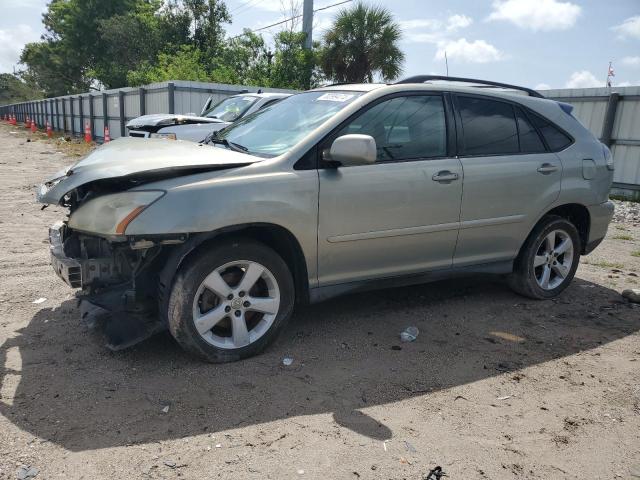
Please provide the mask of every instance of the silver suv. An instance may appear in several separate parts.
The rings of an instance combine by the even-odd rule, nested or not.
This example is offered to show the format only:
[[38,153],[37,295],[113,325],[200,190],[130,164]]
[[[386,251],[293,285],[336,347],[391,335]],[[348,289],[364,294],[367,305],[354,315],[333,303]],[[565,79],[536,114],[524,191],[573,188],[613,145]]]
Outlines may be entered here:
[[300,93],[236,122],[202,144],[179,141],[120,139],[101,147],[39,188],[39,201],[69,207],[69,218],[50,229],[51,259],[56,272],[72,287],[80,288],[84,316],[101,315],[112,348],[124,347],[167,327],[181,346],[208,361],[225,363],[259,353],[273,340],[289,318],[296,303],[314,302],[358,290],[424,282],[466,273],[506,274],[512,289],[534,299],[548,299],[561,293],[573,279],[580,257],[592,251],[604,238],[614,209],[608,198],[613,170],[611,152],[571,115],[571,106],[543,98],[533,90],[489,82],[419,76],[394,84],[335,85]]

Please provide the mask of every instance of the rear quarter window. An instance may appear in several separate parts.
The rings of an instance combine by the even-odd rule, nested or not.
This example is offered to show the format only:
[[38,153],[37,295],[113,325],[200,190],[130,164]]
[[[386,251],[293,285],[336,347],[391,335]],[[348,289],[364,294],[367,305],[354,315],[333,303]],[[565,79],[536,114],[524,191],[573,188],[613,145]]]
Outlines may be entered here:
[[572,138],[567,135],[549,121],[537,114],[529,111],[528,114],[532,122],[542,135],[551,151],[556,151],[563,150],[573,142]]

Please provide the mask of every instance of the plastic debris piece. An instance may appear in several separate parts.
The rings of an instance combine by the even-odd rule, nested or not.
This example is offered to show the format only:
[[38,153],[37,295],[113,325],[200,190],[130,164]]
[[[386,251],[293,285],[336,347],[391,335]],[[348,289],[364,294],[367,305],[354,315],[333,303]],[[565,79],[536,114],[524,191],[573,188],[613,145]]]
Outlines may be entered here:
[[498,397],[497,400],[506,400],[512,397],[512,395],[505,395],[507,396]]
[[34,304],[40,304],[46,301],[47,299],[43,297],[41,297],[31,302]]
[[402,342],[412,342],[416,340],[419,333],[418,327],[410,326],[400,333],[400,338]]
[[39,472],[38,468],[30,466],[21,466],[16,473],[18,480],[26,480],[31,479],[37,476]]
[[162,412],[166,414],[167,413],[168,413],[170,408],[169,405],[167,405],[162,408]]
[[293,358],[289,357],[285,357],[282,361],[283,365],[286,366],[291,366],[293,363]]

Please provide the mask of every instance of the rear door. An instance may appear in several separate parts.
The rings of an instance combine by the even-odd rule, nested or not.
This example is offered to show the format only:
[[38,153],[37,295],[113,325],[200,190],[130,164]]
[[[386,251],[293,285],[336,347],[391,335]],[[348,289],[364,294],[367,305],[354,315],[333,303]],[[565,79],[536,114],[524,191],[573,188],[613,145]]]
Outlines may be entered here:
[[451,267],[457,234],[462,190],[462,170],[459,160],[448,153],[447,118],[453,119],[443,95],[410,95],[404,94],[380,101],[355,117],[320,145],[321,150],[328,150],[334,138],[347,134],[367,134],[375,139],[378,151],[376,164],[320,169],[318,244],[319,252],[318,260],[319,284],[326,285],[419,272],[432,269]]
[[539,217],[556,199],[561,191],[562,165],[557,155],[549,150],[526,110],[514,103],[480,95],[465,95],[459,94],[454,96],[458,134],[458,150],[464,173],[464,190],[461,209],[461,227],[454,259],[454,266],[488,263],[514,258],[530,230]]

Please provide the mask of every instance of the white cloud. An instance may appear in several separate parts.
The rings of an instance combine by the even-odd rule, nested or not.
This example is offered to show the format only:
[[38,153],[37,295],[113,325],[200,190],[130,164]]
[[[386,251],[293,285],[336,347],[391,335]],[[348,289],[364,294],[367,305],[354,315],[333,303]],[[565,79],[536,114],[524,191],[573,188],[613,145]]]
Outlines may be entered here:
[[613,27],[612,29],[617,32],[619,37],[624,38],[633,38],[640,39],[640,15],[628,18],[621,24]]
[[605,81],[597,78],[590,71],[585,70],[572,73],[569,79],[566,83],[566,88],[580,88],[601,87],[605,87]]
[[444,41],[452,34],[461,29],[467,28],[474,22],[469,16],[458,14],[450,15],[446,20],[434,19],[416,19],[401,21],[400,25],[403,31],[405,39],[413,43],[438,43]]
[[435,57],[436,60],[444,60],[446,51],[447,58],[469,63],[487,63],[501,60],[505,56],[497,48],[483,40],[477,40],[470,42],[463,38],[457,40],[440,42]]
[[534,90],[547,90],[551,89],[551,86],[549,84],[543,83],[538,83],[534,88]]
[[576,22],[581,12],[581,7],[570,2],[564,2],[556,0],[493,0],[493,12],[489,15],[488,20],[499,20],[511,22],[519,27],[535,31],[565,30],[571,28]]
[[0,72],[12,72],[14,66],[18,63],[20,54],[25,44],[39,39],[39,35],[29,26],[24,24],[20,24],[15,27],[7,29],[0,29]]
[[624,57],[621,61],[623,65],[630,67],[640,67],[640,56],[634,56],[632,57]]
[[446,29],[451,32],[461,29],[469,27],[473,22],[471,18],[465,15],[454,14],[450,16],[447,20],[447,24]]

